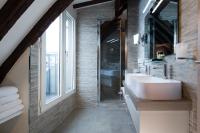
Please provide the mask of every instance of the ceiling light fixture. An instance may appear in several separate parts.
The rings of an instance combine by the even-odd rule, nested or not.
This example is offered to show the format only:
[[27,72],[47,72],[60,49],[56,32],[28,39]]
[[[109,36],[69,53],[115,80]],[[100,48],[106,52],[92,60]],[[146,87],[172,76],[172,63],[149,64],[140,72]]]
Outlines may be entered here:
[[153,10],[152,13],[156,13],[155,12],[164,0],[160,0],[159,2]]
[[119,39],[114,39],[114,40],[109,43],[114,43],[119,41]]
[[115,40],[116,39],[110,39],[112,40],[108,40],[107,43],[109,43]]

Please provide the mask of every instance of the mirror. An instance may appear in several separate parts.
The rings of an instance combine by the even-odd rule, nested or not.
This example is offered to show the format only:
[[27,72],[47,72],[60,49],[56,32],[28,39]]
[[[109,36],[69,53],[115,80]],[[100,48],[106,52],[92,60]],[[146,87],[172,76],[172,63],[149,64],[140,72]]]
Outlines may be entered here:
[[179,42],[178,41],[178,4],[179,6],[178,0],[159,0],[154,3],[154,5],[146,16],[145,19],[145,32],[143,36],[142,35],[142,39],[145,45],[145,56],[146,58],[162,60],[165,56],[170,55],[174,53],[174,45]]

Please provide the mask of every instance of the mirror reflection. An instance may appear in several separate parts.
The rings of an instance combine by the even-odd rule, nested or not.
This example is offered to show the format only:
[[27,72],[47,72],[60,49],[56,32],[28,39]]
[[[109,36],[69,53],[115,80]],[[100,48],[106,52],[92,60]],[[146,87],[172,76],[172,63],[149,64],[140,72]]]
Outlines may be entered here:
[[142,38],[145,44],[145,49],[146,57],[152,59],[158,59],[162,60],[166,55],[170,55],[174,53],[174,46],[178,41],[178,0],[158,0],[160,1],[156,1],[154,5],[146,16],[145,19],[145,32]]

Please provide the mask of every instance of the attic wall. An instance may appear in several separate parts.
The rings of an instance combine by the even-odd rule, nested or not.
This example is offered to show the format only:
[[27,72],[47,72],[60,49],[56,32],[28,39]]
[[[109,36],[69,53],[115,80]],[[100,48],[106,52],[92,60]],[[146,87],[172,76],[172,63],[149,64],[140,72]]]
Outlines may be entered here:
[[7,75],[6,77],[1,85],[8,85],[15,86],[20,89],[19,90],[20,99],[22,100],[23,104],[25,107],[23,114],[4,123],[0,125],[0,133],[28,133],[29,129],[28,117],[29,103],[29,74],[29,57],[30,49],[27,49],[25,53],[21,56],[10,71]]
[[97,105],[97,60],[98,62],[97,56],[98,36],[97,32],[98,28],[97,23],[98,25],[98,19],[108,20],[112,20],[114,17],[114,4],[112,3],[105,3],[107,4],[103,4],[86,8],[83,8],[78,10],[77,18],[77,92],[78,106],[81,107],[92,107]]
[[[56,128],[65,118],[75,107],[75,99],[74,95],[66,99],[51,109],[39,116],[38,115],[38,84],[39,86],[38,80],[39,78],[37,74],[39,73],[38,68],[39,66],[38,56],[35,56],[35,54],[39,54],[38,51],[31,47],[31,55],[30,74],[29,71],[29,48],[22,56],[13,67],[6,77],[2,85],[14,85],[20,89],[20,95],[25,105],[25,112],[20,116],[5,123],[0,125],[0,133],[24,133],[33,132],[37,133],[39,132],[46,133],[50,132]],[[39,0],[35,0],[35,2],[28,9],[19,19],[0,43],[0,65],[7,58],[6,56],[10,54],[15,47],[24,37],[46,11],[56,0],[43,1]],[[72,5],[67,9],[72,16],[76,17],[76,13],[73,9]],[[29,75],[30,77],[30,87],[29,84]],[[0,5],[3,5],[2,0]],[[30,99],[30,106],[29,103],[29,97]],[[34,64],[37,62],[38,64]],[[50,128],[43,128],[48,127]]]

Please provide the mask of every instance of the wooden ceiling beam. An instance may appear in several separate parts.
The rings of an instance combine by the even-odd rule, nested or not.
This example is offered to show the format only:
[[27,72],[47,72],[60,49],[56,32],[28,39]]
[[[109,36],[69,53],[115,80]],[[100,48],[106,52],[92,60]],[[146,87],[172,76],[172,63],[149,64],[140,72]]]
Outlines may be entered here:
[[103,3],[113,1],[111,0],[92,0],[88,1],[76,4],[73,5],[73,8],[78,9],[76,8],[81,8],[94,5]]
[[122,14],[124,10],[126,10],[128,5],[127,0],[115,0],[115,17],[117,18]]
[[8,0],[4,6],[0,9],[0,40],[2,40],[2,39],[7,33],[10,29],[16,22],[20,17],[34,1],[35,0]]
[[74,1],[72,0],[57,0],[53,5],[44,15],[31,30],[19,44],[16,48],[12,53],[1,66],[0,69],[0,82],[1,84],[3,80],[12,67],[16,62],[20,56],[24,53],[27,48],[35,43],[37,40],[45,31],[56,18]]
[[120,24],[120,19],[115,19],[111,21],[107,21],[105,22],[101,25],[101,40],[102,42],[111,34],[116,30],[119,30]]

